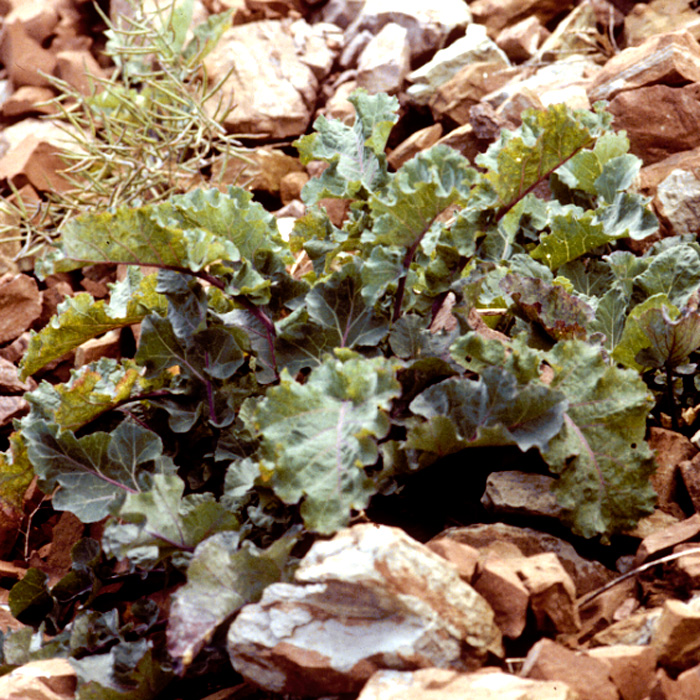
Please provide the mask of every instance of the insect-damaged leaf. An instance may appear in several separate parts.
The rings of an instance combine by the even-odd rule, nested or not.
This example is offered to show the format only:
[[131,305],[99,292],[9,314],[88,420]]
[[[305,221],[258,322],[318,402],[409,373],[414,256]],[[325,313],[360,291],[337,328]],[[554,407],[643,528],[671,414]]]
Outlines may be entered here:
[[453,377],[431,386],[410,403],[411,411],[428,419],[428,425],[418,425],[410,431],[407,441],[409,447],[432,451],[426,437],[447,430],[446,425],[436,431],[435,424],[451,423],[459,440],[454,447],[517,445],[523,452],[535,446],[543,451],[561,428],[567,402],[563,394],[536,380],[523,385],[510,373],[496,367],[485,367],[477,380]]
[[539,324],[549,336],[557,340],[569,338],[585,338],[587,334],[587,327],[593,318],[592,309],[579,298],[567,292],[562,286],[550,284],[537,278],[508,274],[501,280],[500,287],[512,297],[517,307],[526,318]]
[[280,386],[269,389],[266,396],[257,406],[254,417],[261,438],[260,461],[262,477],[283,501],[290,504],[302,501],[301,513],[308,529],[323,533],[330,533],[347,524],[352,510],[364,508],[378,486],[362,467],[375,464],[378,456],[377,439],[385,436],[390,425],[387,413],[391,400],[401,393],[392,363],[382,358],[351,358],[344,362],[328,356],[320,366],[313,370],[305,384],[298,383],[283,371]]

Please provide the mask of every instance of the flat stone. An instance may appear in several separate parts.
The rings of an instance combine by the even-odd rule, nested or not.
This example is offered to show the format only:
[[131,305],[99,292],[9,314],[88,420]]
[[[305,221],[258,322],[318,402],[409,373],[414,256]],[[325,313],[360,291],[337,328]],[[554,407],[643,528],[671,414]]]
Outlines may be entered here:
[[301,19],[290,24],[290,32],[300,61],[311,69],[315,77],[320,81],[330,74],[336,57],[342,47],[343,40],[342,33],[334,24],[321,22],[311,25]]
[[615,578],[616,574],[598,562],[585,559],[579,555],[570,543],[553,535],[525,527],[518,527],[502,523],[481,524],[449,529],[441,533],[441,537],[447,537],[474,547],[483,553],[488,549],[504,555],[503,545],[508,545],[512,552],[511,556],[530,556],[546,552],[553,552],[571,577],[575,584],[578,596],[582,596],[599,588]]
[[5,700],[70,700],[74,698],[77,685],[77,677],[75,672],[67,659],[53,658],[28,663],[18,667],[0,678],[0,696]]
[[52,89],[46,87],[30,86],[21,86],[4,99],[3,98],[1,108],[3,116],[13,118],[31,114],[56,114],[57,108],[53,105],[48,103],[55,95]]
[[14,275],[8,274],[0,278],[0,317],[3,321],[0,325],[0,344],[9,342],[17,338],[34,323],[41,313],[41,296],[34,278],[24,274]]
[[496,623],[504,636],[513,639],[520,637],[524,630],[527,622],[527,613],[530,600],[530,593],[519,577],[516,563],[517,559],[506,559],[491,555],[485,557],[478,567],[478,572],[472,583],[474,587],[487,601],[494,611]]
[[532,15],[501,30],[496,39],[497,44],[506,54],[510,60],[517,62],[526,61],[532,57],[545,39],[549,36],[549,32],[542,24],[538,17]]
[[548,639],[542,639],[531,648],[525,660],[521,673],[524,677],[550,681],[562,681],[572,688],[578,695],[581,700],[620,700],[617,688],[611,679],[609,667],[605,662],[583,653],[573,651]]
[[289,26],[280,20],[264,20],[233,27],[225,32],[217,45],[204,62],[211,84],[221,79],[235,66],[235,71],[224,81],[220,96],[225,102],[229,97],[235,105],[224,120],[224,125],[231,131],[241,133],[264,134],[276,140],[303,134],[309,125],[318,90],[318,81],[312,69],[303,62]]
[[592,102],[604,99],[609,100],[624,91],[634,90],[654,84],[674,86],[700,81],[700,46],[694,37],[687,31],[681,31],[652,36],[639,46],[627,48],[609,60],[594,79],[589,90],[589,97]]
[[476,571],[480,555],[478,550],[469,546],[448,538],[439,538],[430,541],[427,545],[428,548],[451,563],[456,569],[461,579],[467,583],[471,583]]
[[654,608],[649,610],[641,610],[633,613],[625,618],[611,624],[593,636],[591,640],[591,646],[626,645],[646,645],[650,643],[661,614],[661,608]]
[[414,84],[407,89],[407,94],[418,104],[427,104],[432,96],[439,87],[454,77],[462,69],[474,63],[487,63],[499,65],[505,68],[511,67],[507,55],[486,35],[486,30],[482,25],[470,24],[467,28],[465,36],[459,39],[446,48],[439,50],[430,61],[409,74],[409,79]]
[[554,632],[568,634],[577,632],[581,626],[576,603],[576,589],[573,581],[560,562],[556,554],[549,552],[512,560],[512,565],[529,593],[530,599],[530,606],[534,614],[539,631]]
[[487,147],[488,143],[477,137],[474,127],[471,123],[467,123],[456,128],[450,131],[441,138],[437,143],[447,145],[463,155],[473,164],[477,155]]
[[390,94],[396,94],[401,89],[410,70],[410,48],[408,31],[404,27],[392,22],[385,25],[376,36],[371,39],[360,56],[358,61],[356,82],[358,86],[363,88],[372,94],[383,92]]
[[362,11],[366,0],[329,0],[322,8],[320,12],[320,18],[324,21],[332,23],[345,30]]
[[112,330],[97,338],[92,338],[77,347],[75,351],[75,366],[79,367],[104,357],[114,358],[117,359],[121,356],[120,339],[120,330]]
[[700,605],[691,606],[678,600],[665,600],[651,643],[656,652],[660,665],[669,670],[681,671],[700,663]]
[[375,671],[382,669],[408,670],[433,666],[467,672],[482,665],[489,652],[502,656],[501,635],[494,622],[494,613],[484,599],[460,577],[453,566],[397,528],[363,524],[341,531],[332,540],[315,542],[295,573],[297,585],[281,583],[268,586],[258,604],[244,606],[228,631],[228,650],[234,668],[252,683],[272,692],[304,696],[358,692]]
[[510,82],[519,70],[505,67],[502,63],[484,62],[476,62],[462,68],[450,79],[438,87],[431,96],[429,100],[429,105],[436,120],[446,116],[459,125],[469,122],[471,108],[485,96]]
[[682,30],[690,32],[696,39],[700,39],[700,18],[689,0],[652,0],[647,3],[636,3],[631,9],[624,19],[624,32],[626,40],[628,46],[635,46],[642,43],[652,36]]
[[639,566],[652,557],[679,544],[687,541],[697,536],[700,531],[700,514],[697,513],[686,519],[657,532],[645,538],[641,543],[636,553],[633,566]]
[[429,148],[437,143],[442,135],[443,129],[442,124],[433,124],[431,126],[415,131],[390,153],[388,157],[388,163],[395,170],[420,152]]
[[[438,3],[427,3],[422,0],[372,0],[372,2],[365,2],[345,32],[346,45],[359,33],[365,30],[376,36],[385,25],[391,22],[398,24],[408,31],[412,60],[442,48],[449,37],[459,30],[464,30],[471,21],[472,17],[469,7],[463,0],[442,0]],[[332,21],[325,15],[327,21]]]
[[557,518],[563,513],[562,508],[557,503],[552,487],[555,482],[554,478],[546,475],[516,471],[500,471],[489,474],[481,502],[488,511],[499,514],[511,514],[550,518]]
[[573,0],[476,0],[469,5],[475,21],[486,26],[491,36],[495,37],[506,27],[514,24],[532,16],[539,20],[541,24],[545,24],[558,15],[570,9],[574,4]]
[[[4,396],[0,395],[0,427],[8,426],[12,424],[13,420],[22,416],[29,412],[29,403],[21,396]],[[8,515],[4,514],[5,521],[3,525],[7,524]],[[19,520],[15,525],[20,526]]]
[[64,50],[56,53],[56,72],[58,77],[84,95],[89,96],[101,91],[97,78],[106,77],[106,73],[88,50]]
[[504,673],[497,669],[486,669],[482,672],[468,674],[442,669],[431,668],[412,672],[390,671],[380,671],[373,675],[356,700],[495,700],[578,700],[578,696],[564,683],[531,680]]
[[600,660],[608,665],[610,676],[619,691],[622,700],[644,700],[649,694],[655,682],[656,656],[654,649],[648,646],[628,645],[613,645],[591,649],[587,652],[590,657]]

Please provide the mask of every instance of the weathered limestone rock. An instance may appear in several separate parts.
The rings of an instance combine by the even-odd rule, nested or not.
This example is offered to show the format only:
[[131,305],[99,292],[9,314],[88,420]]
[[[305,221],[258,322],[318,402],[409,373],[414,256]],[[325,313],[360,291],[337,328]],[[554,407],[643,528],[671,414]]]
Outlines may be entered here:
[[[438,3],[427,3],[422,0],[373,0],[363,4],[362,8],[346,30],[345,37],[346,46],[359,33],[365,30],[376,36],[384,25],[392,22],[404,27],[408,32],[411,51],[411,59],[415,59],[429,52],[442,48],[447,38],[457,30],[466,28],[471,20],[471,13],[467,4],[462,0],[442,0]],[[325,14],[326,21],[334,21]]]
[[489,474],[481,501],[484,506],[488,511],[500,514],[517,514],[538,517],[557,518],[562,512],[562,508],[557,504],[555,495],[551,489],[555,479],[545,475],[515,471],[502,471]]
[[205,66],[212,83],[222,79],[234,65],[235,69],[222,87],[223,100],[230,96],[236,105],[223,123],[231,131],[242,133],[265,134],[277,140],[304,133],[311,119],[318,88],[318,81],[312,69],[302,61],[288,23],[276,20],[265,20],[232,27],[226,32],[216,47],[205,59]]
[[633,90],[653,84],[680,85],[700,80],[700,45],[688,31],[680,31],[651,37],[639,46],[627,48],[609,60],[595,78],[590,86],[589,95],[591,102],[603,99],[610,100],[621,92]]
[[356,80],[358,86],[364,88],[371,94],[382,92],[393,94],[397,93],[403,86],[404,81],[410,70],[410,46],[408,36],[408,31],[403,27],[393,22],[385,25],[376,36],[371,39],[359,57]]
[[576,603],[576,589],[572,580],[555,554],[550,552],[513,560],[512,563],[530,596],[530,606],[534,614],[539,629],[543,631],[554,631],[560,633],[573,633],[579,630],[581,624]]
[[628,645],[614,645],[592,649],[587,652],[589,656],[608,664],[610,676],[619,691],[622,700],[644,700],[648,695],[655,682],[656,656],[654,649],[648,646]]
[[[674,153],[690,150],[700,146],[700,83],[679,87],[656,84],[619,93],[611,100],[608,109],[615,117],[614,128],[626,130],[630,141],[630,151],[641,158],[645,164],[657,162]],[[663,119],[658,118],[661,113]]]
[[3,321],[0,325],[0,344],[13,340],[18,337],[31,326],[41,313],[41,296],[34,278],[24,274],[16,275],[7,274],[0,278],[0,317]]
[[486,26],[491,36],[496,37],[500,31],[507,26],[512,25],[528,17],[534,17],[544,24],[559,14],[571,8],[574,4],[573,0],[476,0],[469,5],[475,21]]
[[606,584],[615,577],[614,573],[598,562],[585,559],[579,555],[571,544],[555,536],[525,527],[517,527],[503,523],[473,525],[449,529],[441,533],[440,537],[451,538],[480,550],[483,554],[492,548],[503,557],[504,549],[498,545],[509,545],[511,549],[516,549],[512,556],[524,556],[528,557],[545,552],[554,552],[574,582],[578,595],[582,596]]
[[669,671],[682,671],[700,663],[700,606],[697,600],[692,604],[684,603],[678,600],[665,600],[651,643],[655,650],[660,664]]
[[112,330],[97,338],[93,338],[86,341],[77,348],[75,352],[75,366],[79,367],[104,357],[108,357],[116,359],[120,357],[120,330]]
[[36,388],[36,385],[32,379],[25,381],[20,381],[18,375],[16,366],[12,362],[0,357],[0,394],[21,394]]
[[58,109],[53,105],[45,104],[54,97],[54,92],[50,88],[25,85],[27,86],[21,86],[5,99],[2,99],[2,114],[6,117],[18,117],[27,114],[34,114],[38,113],[49,114],[55,113]]
[[596,646],[625,645],[649,645],[661,614],[661,608],[654,608],[649,610],[642,610],[634,613],[610,625],[594,635],[591,641],[591,645]]
[[513,564],[514,561],[491,555],[487,555],[479,565],[477,574],[472,583],[474,587],[487,601],[494,611],[496,623],[504,636],[516,640],[524,631],[527,620],[527,612],[530,599],[530,593],[519,577]]
[[578,700],[578,696],[565,683],[531,680],[504,673],[497,669],[486,669],[482,672],[466,674],[448,670],[432,668],[411,672],[389,671],[378,671],[366,684],[357,700],[495,700]]
[[281,178],[279,185],[280,198],[284,206],[291,202],[300,199],[303,188],[306,183],[310,179],[307,173],[303,172],[290,172]]
[[690,234],[695,235],[700,231],[700,181],[692,171],[678,169],[674,171],[659,184],[656,191],[657,213],[667,222],[670,229],[674,235]]
[[512,61],[521,62],[525,61],[532,57],[545,39],[549,36],[549,32],[535,15],[530,16],[500,31],[496,39],[496,43]]
[[311,69],[315,77],[320,81],[330,73],[336,56],[342,47],[342,34],[336,25],[329,23],[318,23],[311,25],[301,19],[291,23],[290,30],[300,61]]
[[5,700],[70,700],[74,697],[77,685],[76,673],[67,659],[54,658],[31,662],[15,669],[6,675],[0,677],[0,696]]
[[246,162],[235,158],[229,158],[215,162],[212,168],[212,179],[222,190],[226,190],[233,181],[248,189],[264,191],[276,195],[280,193],[281,182],[284,177],[292,173],[303,173],[303,167],[297,158],[291,156],[278,149],[263,147],[245,153]]
[[477,155],[488,147],[488,142],[485,142],[477,137],[474,127],[471,123],[467,123],[452,130],[441,138],[437,143],[449,146],[463,155],[473,164]]
[[366,0],[329,0],[321,9],[320,17],[326,22],[330,22],[345,30],[351,23],[361,12]]
[[487,36],[485,28],[481,25],[470,24],[464,37],[456,41],[448,47],[437,52],[433,58],[428,62],[409,74],[409,78],[414,84],[407,89],[407,94],[418,104],[427,104],[432,96],[439,87],[454,77],[463,68],[475,63],[488,63],[508,68],[510,63],[505,53]]
[[388,155],[388,163],[392,168],[397,169],[420,152],[429,148],[437,143],[442,135],[443,129],[439,123],[414,132]]
[[295,575],[298,585],[279,583],[267,587],[259,604],[245,606],[231,626],[228,637],[229,654],[234,668],[250,681],[273,692],[305,696],[357,692],[376,670],[393,668],[403,670],[435,666],[460,671],[471,670],[482,664],[488,652],[502,654],[500,633],[494,623],[492,610],[480,595],[460,578],[454,567],[398,529],[372,525],[358,525],[340,532],[331,540],[317,542],[302,561]]
[[585,654],[573,651],[548,639],[542,639],[530,649],[521,671],[522,676],[535,679],[564,682],[577,692],[581,700],[620,700],[617,688],[611,679],[608,665],[602,661]]

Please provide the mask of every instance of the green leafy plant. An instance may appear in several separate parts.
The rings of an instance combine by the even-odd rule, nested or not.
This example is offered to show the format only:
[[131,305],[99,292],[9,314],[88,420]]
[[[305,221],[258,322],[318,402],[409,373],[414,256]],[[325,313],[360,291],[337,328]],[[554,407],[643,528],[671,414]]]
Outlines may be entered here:
[[[25,377],[91,337],[140,322],[139,346],[133,359],[101,360],[77,369],[64,385],[41,384],[29,397],[31,412],[17,423],[16,440],[56,509],[71,511],[85,523],[107,520],[89,565],[78,546],[69,597],[63,581],[49,590],[39,573],[31,573],[12,590],[11,606],[16,615],[60,630],[77,599],[81,602],[79,630],[100,596],[100,586],[134,576],[178,586],[167,622],[167,650],[181,673],[187,670],[219,625],[269,583],[292,575],[294,545],[346,526],[379,493],[419,470],[428,473],[447,456],[479,448],[509,446],[536,454],[553,475],[565,522],[579,535],[604,538],[628,528],[653,508],[654,494],[648,479],[654,464],[643,436],[655,399],[641,378],[636,356],[650,344],[643,313],[653,304],[683,305],[700,286],[691,264],[698,246],[683,240],[656,245],[641,259],[618,247],[621,239],[643,239],[657,228],[644,198],[628,190],[640,165],[623,134],[612,133],[605,109],[573,112],[562,105],[524,114],[520,130],[506,133],[477,159],[478,171],[452,149],[436,145],[391,174],[383,151],[396,115],[396,99],[358,91],[350,98],[358,114],[353,126],[318,118],[314,132],[296,142],[303,162],[323,159],[329,166],[303,190],[308,213],[297,221],[289,244],[279,236],[274,218],[240,188],[199,190],[158,201],[89,213],[64,223],[56,253],[43,263],[43,272],[70,271],[99,262],[129,265],[129,275],[113,286],[110,301],[95,303],[83,293],[65,301],[53,322],[32,337],[21,368]],[[111,669],[119,649],[139,668],[156,663],[169,675],[168,657],[159,646],[135,647],[110,617],[111,652],[90,649]],[[351,202],[342,228],[334,225],[317,202],[331,196]],[[301,277],[290,274],[296,255],[309,257],[312,267]],[[60,641],[61,654],[78,657],[72,634]],[[89,698],[96,681],[82,679],[78,698]],[[117,697],[153,697],[138,679],[139,694]],[[203,618],[201,600],[218,600]],[[487,327],[498,318],[499,334]],[[142,633],[155,645],[149,626]]]
[[23,246],[18,257],[30,257],[41,251],[56,235],[63,222],[94,209],[161,201],[174,194],[185,192],[204,181],[203,173],[218,161],[224,173],[226,159],[245,158],[243,149],[221,124],[230,105],[221,103],[220,88],[227,76],[211,85],[201,63],[231,23],[232,11],[214,15],[191,31],[194,0],[182,0],[165,9],[145,11],[141,2],[131,2],[131,10],[114,24],[102,13],[108,39],[104,54],[114,63],[110,77],[90,76],[93,87],[89,96],[54,76],[48,76],[58,95],[52,102],[59,112],[49,118],[65,131],[61,156],[67,164],[63,174],[73,186],[50,194],[48,200],[32,207],[15,191],[15,203],[4,202],[8,225],[0,231],[2,239],[14,235],[19,228]]

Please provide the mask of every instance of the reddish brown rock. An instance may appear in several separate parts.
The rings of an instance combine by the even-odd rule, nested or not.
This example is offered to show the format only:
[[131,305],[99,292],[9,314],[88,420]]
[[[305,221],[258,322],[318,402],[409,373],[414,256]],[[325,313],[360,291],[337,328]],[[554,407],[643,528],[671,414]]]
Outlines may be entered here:
[[93,338],[80,345],[75,351],[75,366],[79,367],[104,357],[108,357],[116,359],[120,357],[120,330],[112,330],[97,338]]
[[496,700],[576,700],[580,698],[564,683],[525,679],[490,668],[475,673],[465,674],[443,669],[432,668],[411,672],[380,671],[370,679],[363,689],[357,700]]
[[628,48],[609,60],[601,71],[595,76],[589,89],[589,97],[592,102],[603,99],[610,100],[618,94],[624,91],[636,90],[642,87],[659,84],[674,86],[700,81],[700,46],[693,36],[685,31],[671,33],[653,36],[639,46]]
[[635,46],[642,43],[652,36],[659,34],[682,30],[689,31],[696,39],[700,39],[700,18],[691,0],[652,0],[647,3],[637,2],[624,19],[624,32],[626,40],[628,46]]
[[683,461],[679,463],[678,468],[686,490],[690,497],[696,512],[700,512],[700,454],[691,459]]
[[436,89],[429,101],[429,105],[436,119],[446,116],[458,124],[464,124],[468,122],[470,117],[470,109],[489,93],[502,87],[512,80],[518,70],[509,68],[502,63],[490,62],[477,62],[468,65],[461,69],[451,78]]
[[578,693],[580,700],[620,700],[617,688],[611,679],[609,667],[605,662],[582,653],[573,651],[548,639],[542,639],[531,648],[524,663],[521,673],[524,677],[542,680],[563,681]]
[[469,545],[481,551],[497,546],[496,552],[503,556],[505,546],[509,547],[513,556],[524,556],[528,557],[545,552],[554,552],[575,584],[578,596],[582,596],[604,585],[614,578],[616,574],[598,562],[585,559],[579,555],[571,544],[553,535],[525,527],[517,527],[503,523],[494,523],[447,529],[442,533],[442,537],[449,537]]
[[93,95],[101,90],[97,79],[104,76],[104,72],[91,53],[87,50],[64,50],[56,53],[56,72],[58,77],[84,95]]
[[648,646],[630,645],[612,645],[588,650],[589,656],[602,661],[608,665],[611,679],[618,689],[622,700],[644,700],[648,695],[655,682],[656,656],[654,649]]
[[690,517],[655,533],[645,538],[641,543],[636,553],[633,565],[638,566],[655,555],[697,536],[700,531],[700,514],[697,513]]
[[532,15],[504,29],[496,36],[496,43],[508,56],[512,60],[518,62],[526,61],[534,55],[541,44],[549,35],[549,31],[544,27],[536,15]]
[[494,611],[496,623],[504,636],[513,639],[519,638],[525,628],[527,620],[527,613],[530,597],[529,589],[522,583],[517,573],[514,559],[509,560],[494,556],[487,556],[480,564],[475,578],[472,582],[474,587],[487,601]]
[[[660,161],[672,154],[696,148],[700,145],[700,83],[681,87],[656,84],[622,92],[612,99],[608,108],[615,118],[613,127],[626,130],[630,141],[630,151],[641,158],[647,164]],[[591,101],[595,99],[589,90]]]
[[573,0],[476,0],[469,5],[476,23],[486,25],[490,35],[495,38],[506,26],[512,25],[528,17],[534,17],[544,24],[555,17],[573,6]]
[[0,317],[3,321],[0,325],[0,343],[6,343],[17,338],[34,323],[41,313],[41,297],[35,280],[27,275],[22,274],[18,275],[5,275],[0,278]]
[[30,114],[42,113],[45,114],[52,114],[57,112],[57,108],[48,102],[55,96],[53,90],[47,87],[24,85],[15,90],[11,96],[2,103],[2,114],[6,117],[17,117]]
[[697,604],[693,606],[674,599],[665,601],[651,643],[656,652],[660,665],[670,671],[682,671],[700,663],[700,610]]
[[430,126],[414,132],[390,153],[388,157],[388,163],[392,168],[397,169],[402,165],[420,152],[429,148],[437,143],[442,135],[443,129],[440,124],[434,124]]
[[512,565],[530,595],[530,606],[534,614],[539,629],[546,632],[573,633],[579,630],[581,625],[576,603],[576,587],[556,555],[550,552],[513,560]]
[[477,568],[479,557],[479,551],[469,546],[447,538],[438,538],[427,543],[428,548],[448,561],[455,567],[461,579],[468,583],[471,583]]
[[698,452],[690,440],[680,433],[652,426],[649,431],[648,444],[653,451],[657,468],[650,478],[652,484],[658,496],[658,507],[667,512],[677,517],[683,517],[683,512],[677,504],[679,495],[680,477],[678,466],[682,461],[692,459]]

